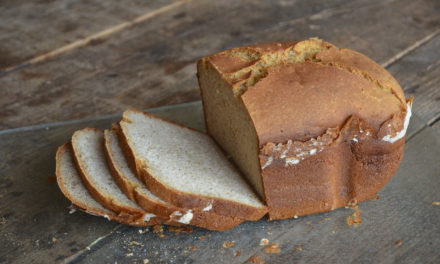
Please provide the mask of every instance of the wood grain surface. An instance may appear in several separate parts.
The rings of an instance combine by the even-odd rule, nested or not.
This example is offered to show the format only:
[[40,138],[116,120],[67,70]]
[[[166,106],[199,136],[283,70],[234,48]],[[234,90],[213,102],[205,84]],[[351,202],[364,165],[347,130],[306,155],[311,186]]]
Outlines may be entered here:
[[0,6],[1,20],[0,29],[1,37],[0,54],[0,70],[14,69],[32,59],[43,55],[86,38],[97,33],[134,19],[146,13],[150,13],[165,6],[172,4],[172,0],[151,1],[147,4],[143,1],[136,0],[122,1],[113,1],[97,0],[83,1],[67,0],[59,1],[47,0],[31,1],[17,0],[15,1],[1,1]]
[[[384,64],[394,61],[409,52],[411,47],[423,39],[427,41],[438,34],[440,27],[438,16],[440,5],[438,1],[421,0],[381,1],[300,1],[211,1],[194,0],[183,2],[144,21],[107,35],[34,64],[20,65],[3,73],[0,79],[0,129],[4,129],[51,122],[69,120],[120,112],[127,108],[147,108],[198,100],[199,96],[195,74],[195,62],[202,56],[235,46],[256,42],[302,39],[317,36],[341,46],[357,50]],[[145,12],[154,12],[158,6],[153,6]],[[60,9],[59,17],[69,10]],[[109,24],[109,29],[116,26]],[[26,42],[21,46],[31,45]],[[137,9],[135,4],[131,9]],[[12,30],[4,29],[6,33]]]

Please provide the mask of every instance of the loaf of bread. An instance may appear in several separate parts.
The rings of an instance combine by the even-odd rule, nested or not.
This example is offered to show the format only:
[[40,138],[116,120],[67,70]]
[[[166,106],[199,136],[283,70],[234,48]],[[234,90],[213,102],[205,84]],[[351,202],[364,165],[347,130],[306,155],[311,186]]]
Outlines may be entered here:
[[207,131],[232,159],[244,174],[248,181],[268,206],[270,219],[281,219],[327,211],[371,198],[387,183],[396,171],[403,155],[404,139],[410,116],[412,100],[407,101],[398,83],[385,69],[364,55],[348,49],[341,49],[318,39],[310,39],[306,41],[263,44],[236,48],[205,57],[198,62],[198,77],[203,103]]

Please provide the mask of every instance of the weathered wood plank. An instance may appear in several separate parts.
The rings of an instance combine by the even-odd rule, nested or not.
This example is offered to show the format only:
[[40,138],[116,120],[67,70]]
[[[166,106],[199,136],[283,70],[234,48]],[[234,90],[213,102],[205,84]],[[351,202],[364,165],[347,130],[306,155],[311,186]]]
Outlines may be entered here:
[[426,124],[431,125],[440,118],[440,89],[439,85],[440,81],[440,34],[439,34],[428,42],[404,57],[396,63],[390,66],[389,70],[401,84],[407,96],[411,95],[415,97],[413,109]]
[[20,65],[28,60],[67,45],[96,33],[118,25],[169,4],[173,2],[172,0],[165,0],[145,2],[136,0],[124,1],[110,1],[94,0],[85,2],[69,0],[61,1],[52,1],[1,1],[0,6],[1,19],[0,28],[0,72],[8,68]]
[[436,18],[440,8],[438,2],[425,0],[409,1],[333,1],[324,3],[305,1],[288,2],[282,1],[263,2],[254,0],[240,1],[220,1],[210,2],[194,0],[180,7],[164,13],[155,19],[115,34],[99,43],[74,50],[43,62],[3,76],[0,80],[0,128],[9,128],[48,122],[73,119],[117,112],[129,107],[142,108],[198,100],[199,94],[195,77],[195,61],[201,56],[234,46],[257,42],[299,39],[315,36],[319,36],[340,46],[353,48],[367,54],[379,62],[385,62],[395,54],[438,29],[440,22]]
[[[182,260],[190,256],[201,260],[223,254],[220,260],[234,260],[233,254],[236,250],[241,251],[242,256],[236,260],[244,261],[256,252],[255,240],[265,236],[272,240],[279,234],[268,235],[273,225],[283,227],[303,221],[303,225],[308,220],[291,220],[269,223],[263,220],[255,223],[247,223],[233,230],[224,233],[195,229],[194,233],[177,235],[166,233],[164,238],[160,238],[155,234],[147,234],[138,241],[138,228],[120,227],[116,229],[119,233],[112,232],[117,225],[102,218],[79,213],[70,215],[67,208],[69,204],[53,181],[54,171],[54,155],[57,146],[69,140],[75,130],[86,127],[107,128],[113,122],[120,119],[120,114],[58,124],[39,125],[34,127],[0,131],[0,223],[0,241],[0,262],[50,263],[78,253],[99,237],[110,235],[91,247],[93,251],[102,248],[109,255],[100,260],[93,259],[95,251],[90,258],[99,263],[114,258],[121,264],[121,260],[133,260],[126,256],[132,248],[137,246],[141,250],[148,250],[150,259],[158,251],[168,263],[172,258],[172,254],[177,254],[177,259]],[[192,127],[200,130],[204,129],[202,106],[200,102],[149,110],[160,116]],[[424,126],[416,116],[411,122],[408,132],[409,139]],[[110,254],[108,244],[112,239],[116,239],[122,249]],[[236,240],[237,247],[226,249],[222,247],[222,242]],[[134,244],[124,245],[133,241],[147,243],[144,248]],[[76,261],[83,260],[88,252],[84,252],[77,257]],[[344,210],[338,212],[342,218],[350,213]],[[316,215],[309,219],[321,219],[324,215]],[[193,244],[199,250],[193,251],[188,247]],[[206,240],[198,240],[201,235],[206,235]],[[189,256],[185,255],[184,250],[188,250]]]

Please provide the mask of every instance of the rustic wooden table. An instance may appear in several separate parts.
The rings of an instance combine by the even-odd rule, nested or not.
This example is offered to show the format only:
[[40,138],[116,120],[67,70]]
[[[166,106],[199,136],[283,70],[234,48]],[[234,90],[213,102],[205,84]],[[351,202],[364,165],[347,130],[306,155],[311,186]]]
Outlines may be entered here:
[[[440,0],[362,0],[344,1],[288,0],[265,1],[252,0],[236,1],[181,0],[129,1],[100,0],[26,1],[19,0],[0,2],[0,263],[148,263],[243,263],[352,263],[440,263],[440,206],[433,202],[440,201]],[[60,193],[54,180],[54,155],[56,146],[68,140],[74,130],[87,126],[104,128],[119,118],[118,113],[127,108],[149,108],[197,101],[188,104],[151,110],[169,119],[203,129],[202,115],[195,73],[195,62],[202,56],[235,46],[259,42],[305,39],[314,35],[340,46],[360,51],[382,64],[395,76],[407,94],[415,97],[413,118],[408,132],[405,156],[398,173],[380,193],[380,201],[361,203],[363,224],[356,226],[347,226],[346,219],[354,212],[350,209],[341,209],[328,213],[275,222],[258,221],[245,223],[230,231],[216,232],[195,228],[188,234],[165,229],[162,233],[154,233],[152,229],[127,227],[99,218],[80,213],[69,214],[68,202]],[[270,255],[259,244],[261,238],[267,238],[272,243],[279,243],[280,253]],[[223,248],[223,243],[235,241],[231,248]]]

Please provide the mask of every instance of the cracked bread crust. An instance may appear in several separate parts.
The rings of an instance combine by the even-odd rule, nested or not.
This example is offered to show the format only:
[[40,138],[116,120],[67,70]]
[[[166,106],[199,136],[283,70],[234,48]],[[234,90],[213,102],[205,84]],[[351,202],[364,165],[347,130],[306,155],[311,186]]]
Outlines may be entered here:
[[[261,44],[227,50],[201,59],[198,64],[198,76],[204,108],[207,131],[232,158],[256,190],[265,200],[269,208],[269,219],[278,219],[331,210],[346,205],[350,199],[361,201],[375,194],[395,173],[402,157],[404,142],[402,135],[406,131],[412,100],[406,101],[402,90],[394,78],[382,67],[364,55],[348,49],[341,49],[318,39],[310,39],[305,41]],[[395,141],[384,140],[395,137]],[[354,123],[363,125],[358,127]]]
[[[342,124],[351,115],[358,115],[378,130],[381,124],[395,114],[406,109],[405,99],[401,88],[389,73],[370,59],[363,55],[347,49],[340,49],[328,43],[315,39],[311,39],[306,41],[247,47],[230,50],[206,58],[207,63],[212,64],[230,85],[235,95],[239,96],[248,110],[257,131],[260,146],[268,142],[281,142],[287,138],[294,139],[305,139],[323,134],[327,128],[334,127]],[[286,107],[289,105],[299,105],[302,107]],[[274,117],[274,113],[280,114]]]

